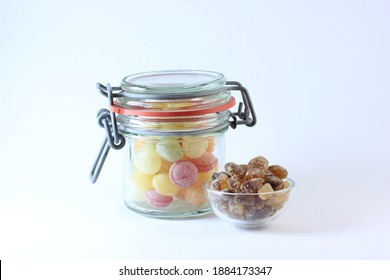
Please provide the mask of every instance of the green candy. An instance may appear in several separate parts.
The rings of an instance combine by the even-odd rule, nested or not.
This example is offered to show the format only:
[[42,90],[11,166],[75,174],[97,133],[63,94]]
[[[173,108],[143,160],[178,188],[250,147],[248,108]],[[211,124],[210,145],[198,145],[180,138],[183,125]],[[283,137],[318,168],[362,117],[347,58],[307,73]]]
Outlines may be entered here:
[[159,155],[165,160],[169,162],[175,162],[183,158],[184,154],[184,152],[180,144],[177,142],[173,140],[163,140],[165,141],[161,141],[156,144],[156,150]]

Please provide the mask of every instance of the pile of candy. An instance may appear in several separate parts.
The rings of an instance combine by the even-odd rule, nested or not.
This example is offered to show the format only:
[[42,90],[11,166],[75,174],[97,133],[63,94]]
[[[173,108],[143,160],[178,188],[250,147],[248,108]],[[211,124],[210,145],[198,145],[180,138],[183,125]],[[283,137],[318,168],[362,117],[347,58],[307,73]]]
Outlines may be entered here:
[[213,174],[212,179],[209,184],[209,189],[221,192],[217,194],[209,194],[212,203],[218,210],[232,218],[244,220],[249,220],[264,219],[275,214],[276,211],[283,208],[284,204],[288,199],[289,191],[280,191],[289,188],[289,182],[282,180],[287,177],[288,173],[286,169],[278,165],[269,166],[268,160],[262,156],[258,156],[249,161],[248,164],[237,164],[230,162],[225,164],[225,171]]
[[212,175],[218,168],[218,159],[213,153],[215,145],[215,141],[214,137],[192,136],[186,136],[181,138],[167,137],[161,137],[157,139],[151,140],[140,139],[133,142],[133,148],[134,154],[132,157],[133,172],[131,177],[132,199],[138,201],[146,201],[150,206],[160,208],[167,207],[175,200],[181,200],[192,206],[198,206],[207,205],[207,201],[202,186]]

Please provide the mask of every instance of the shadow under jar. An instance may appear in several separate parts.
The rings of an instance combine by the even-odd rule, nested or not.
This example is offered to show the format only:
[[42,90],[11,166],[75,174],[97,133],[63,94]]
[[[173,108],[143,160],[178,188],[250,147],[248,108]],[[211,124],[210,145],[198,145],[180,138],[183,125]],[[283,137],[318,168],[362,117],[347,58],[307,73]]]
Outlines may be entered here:
[[[120,87],[104,86],[98,83],[98,90],[109,99],[109,110],[100,110],[98,116],[99,122],[106,130],[106,138],[91,174],[92,183],[96,181],[110,148],[119,149],[123,147],[125,151],[124,190],[124,200],[127,207],[137,212],[148,216],[160,218],[187,218],[208,214],[211,210],[202,185],[211,178],[212,174],[222,168],[225,160],[225,133],[229,126],[234,128],[238,125],[255,126],[256,118],[247,90],[237,82],[227,82],[224,76],[218,72],[204,71],[179,70],[177,71],[159,71],[142,73],[128,76],[123,79]],[[243,102],[239,104],[237,112],[228,111],[237,103],[231,92],[240,91]]]

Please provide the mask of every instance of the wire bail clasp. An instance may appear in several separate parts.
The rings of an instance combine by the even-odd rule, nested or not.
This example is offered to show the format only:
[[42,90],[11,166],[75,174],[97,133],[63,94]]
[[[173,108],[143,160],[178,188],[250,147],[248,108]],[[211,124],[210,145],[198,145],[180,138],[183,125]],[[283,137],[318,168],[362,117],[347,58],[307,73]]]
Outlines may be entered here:
[[227,85],[226,90],[231,90],[229,91],[237,90],[241,92],[243,102],[240,102],[238,108],[237,112],[232,112],[229,110],[230,117],[234,120],[230,121],[230,126],[234,129],[239,125],[243,124],[249,127],[254,127],[257,121],[255,112],[252,101],[251,102],[250,96],[246,88],[242,86],[242,84],[238,82],[234,81],[227,81],[226,84]]
[[[90,173],[90,179],[92,183],[96,182],[98,178],[102,168],[111,147],[112,149],[118,150],[124,147],[126,141],[123,135],[118,132],[116,117],[115,113],[104,108],[99,110],[97,117],[98,125],[105,129],[106,135],[97,157]],[[118,90],[118,88],[112,88],[110,84],[107,84],[107,86],[104,86],[98,82],[97,87],[100,92],[101,93],[108,98],[109,108],[112,106],[114,97],[113,90]]]

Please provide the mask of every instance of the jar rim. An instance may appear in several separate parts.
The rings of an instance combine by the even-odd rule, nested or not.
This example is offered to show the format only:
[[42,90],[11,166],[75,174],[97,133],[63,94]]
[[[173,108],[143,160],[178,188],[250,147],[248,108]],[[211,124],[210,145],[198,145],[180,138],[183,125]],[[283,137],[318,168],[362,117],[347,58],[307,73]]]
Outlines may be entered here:
[[221,105],[213,107],[199,109],[179,110],[168,111],[160,110],[149,110],[126,108],[114,103],[110,108],[112,112],[119,114],[126,115],[142,116],[157,117],[173,117],[192,116],[196,116],[208,114],[212,113],[216,113],[227,110],[233,107],[236,103],[234,97],[230,97],[229,101]]
[[160,96],[164,96],[164,98],[173,98],[194,97],[202,95],[206,93],[210,93],[222,88],[226,84],[226,79],[224,75],[218,72],[203,70],[162,70],[158,71],[152,71],[129,75],[123,78],[121,84],[121,88],[126,92],[130,93]]

